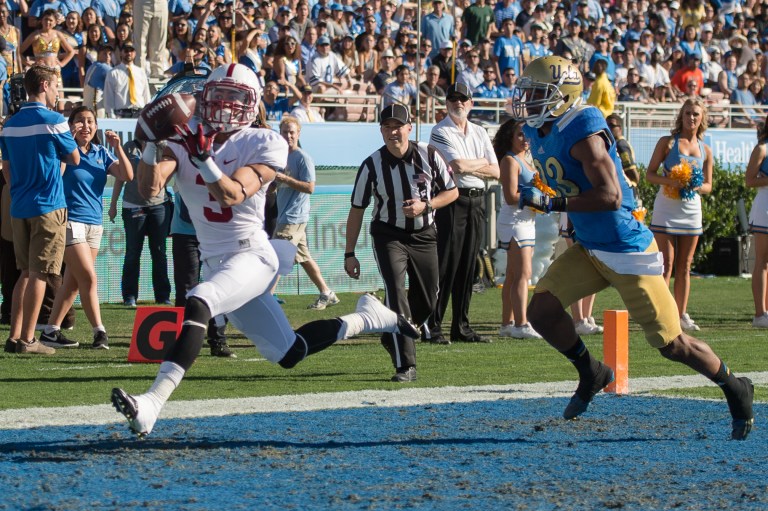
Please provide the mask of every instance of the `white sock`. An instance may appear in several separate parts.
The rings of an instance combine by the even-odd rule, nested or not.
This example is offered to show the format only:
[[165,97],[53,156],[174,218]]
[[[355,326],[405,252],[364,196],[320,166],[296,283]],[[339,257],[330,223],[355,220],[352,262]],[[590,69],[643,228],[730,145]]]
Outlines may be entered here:
[[358,313],[352,313],[338,318],[342,321],[342,325],[339,331],[337,340],[347,339],[356,336],[365,330],[365,323],[362,315]]
[[105,332],[106,334],[106,330],[104,326],[103,325],[99,325],[95,327],[93,327],[93,333],[94,335],[99,332]]
[[174,362],[166,361],[161,363],[159,371],[153,384],[146,394],[146,395],[152,399],[156,406],[158,411],[170,397],[172,393],[184,377],[185,371],[182,367]]
[[60,326],[56,325],[47,325],[44,330],[44,333],[49,335],[55,333],[55,332],[60,331]]

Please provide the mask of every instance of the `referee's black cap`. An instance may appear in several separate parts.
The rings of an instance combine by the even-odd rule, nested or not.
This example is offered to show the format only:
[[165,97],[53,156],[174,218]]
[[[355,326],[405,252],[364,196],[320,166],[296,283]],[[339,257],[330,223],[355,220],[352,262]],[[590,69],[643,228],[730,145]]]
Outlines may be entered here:
[[405,106],[399,103],[395,103],[383,109],[380,116],[380,125],[384,123],[387,120],[394,119],[403,124],[411,124],[411,119],[409,109]]

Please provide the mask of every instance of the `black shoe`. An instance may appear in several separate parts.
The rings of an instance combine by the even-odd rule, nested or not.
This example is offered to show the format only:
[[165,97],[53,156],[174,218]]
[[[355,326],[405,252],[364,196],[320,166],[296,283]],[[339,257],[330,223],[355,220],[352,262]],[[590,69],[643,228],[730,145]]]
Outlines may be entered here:
[[52,333],[41,332],[40,337],[40,343],[46,346],[54,348],[75,348],[79,346],[79,342],[69,339],[63,334],[61,330],[57,330]]
[[745,440],[751,431],[754,421],[752,406],[754,394],[754,387],[751,380],[746,377],[736,378],[742,383],[742,388],[734,394],[727,393],[726,397],[732,418],[732,429],[731,438],[734,440]]
[[441,335],[438,335],[438,336],[427,339],[425,339],[425,341],[432,344],[443,345],[450,345],[451,341]]
[[407,337],[413,338],[415,339],[419,337],[420,333],[418,327],[412,323],[409,319],[402,314],[398,314],[397,323],[397,332]]
[[11,338],[8,338],[5,343],[4,352],[7,353],[16,353],[16,351],[17,341]]
[[403,369],[399,370],[391,379],[392,382],[403,383],[409,382],[413,382],[417,380],[416,368],[413,366]]
[[230,348],[226,342],[216,341],[209,341],[210,348],[212,356],[226,358],[237,358],[237,356]]
[[472,333],[471,335],[463,337],[456,337],[451,339],[452,342],[457,342],[478,343],[491,343],[492,339],[489,337],[480,335],[476,333]]
[[563,413],[563,417],[568,420],[573,419],[585,412],[594,396],[609,384],[614,381],[614,373],[612,369],[603,363],[599,362],[598,370],[589,377],[580,379],[577,389]]
[[104,331],[99,331],[94,334],[94,338],[92,346],[93,349],[109,350],[108,339],[107,333]]

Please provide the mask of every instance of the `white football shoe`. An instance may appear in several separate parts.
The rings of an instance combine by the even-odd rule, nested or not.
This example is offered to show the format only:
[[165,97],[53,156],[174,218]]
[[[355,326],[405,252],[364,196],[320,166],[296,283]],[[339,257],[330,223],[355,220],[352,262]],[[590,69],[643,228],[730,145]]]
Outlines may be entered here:
[[589,323],[595,328],[597,329],[597,333],[602,333],[604,332],[604,328],[600,325],[597,324],[595,318],[591,316],[587,318]]
[[519,339],[541,339],[542,337],[539,333],[535,331],[529,323],[512,327],[511,332],[511,337]]
[[680,317],[680,323],[683,330],[688,331],[699,331],[700,327],[693,321],[687,312]]
[[159,411],[152,398],[146,395],[141,395],[133,396],[128,394],[123,390],[119,388],[113,388],[111,398],[112,403],[117,411],[124,415],[128,421],[129,427],[139,438],[144,438],[151,432],[158,417]]
[[361,296],[356,305],[356,311],[363,319],[364,325],[364,329],[362,333],[387,332],[392,333],[399,333],[412,338],[420,338],[420,330],[408,320],[404,315],[396,313],[388,308],[373,294],[367,293]]
[[501,337],[514,337],[512,334],[515,324],[511,323],[506,325],[502,325],[499,330],[498,336]]

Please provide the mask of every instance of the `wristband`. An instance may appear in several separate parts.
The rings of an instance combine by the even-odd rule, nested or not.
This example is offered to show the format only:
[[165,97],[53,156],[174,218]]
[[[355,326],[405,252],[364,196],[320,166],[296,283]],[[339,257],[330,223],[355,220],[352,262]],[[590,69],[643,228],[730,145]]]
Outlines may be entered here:
[[147,141],[142,152],[141,160],[146,164],[150,166],[156,166],[157,145],[155,142]]
[[356,257],[354,251],[350,252],[348,252],[344,254],[344,258],[346,259]]
[[549,199],[549,204],[548,209],[551,211],[555,211],[562,212],[566,211],[567,205],[567,197],[561,196],[563,197],[554,197]]
[[198,170],[202,178],[205,183],[214,183],[222,178],[223,174],[221,170],[213,159],[214,158],[209,157],[203,160],[192,157],[190,159]]

